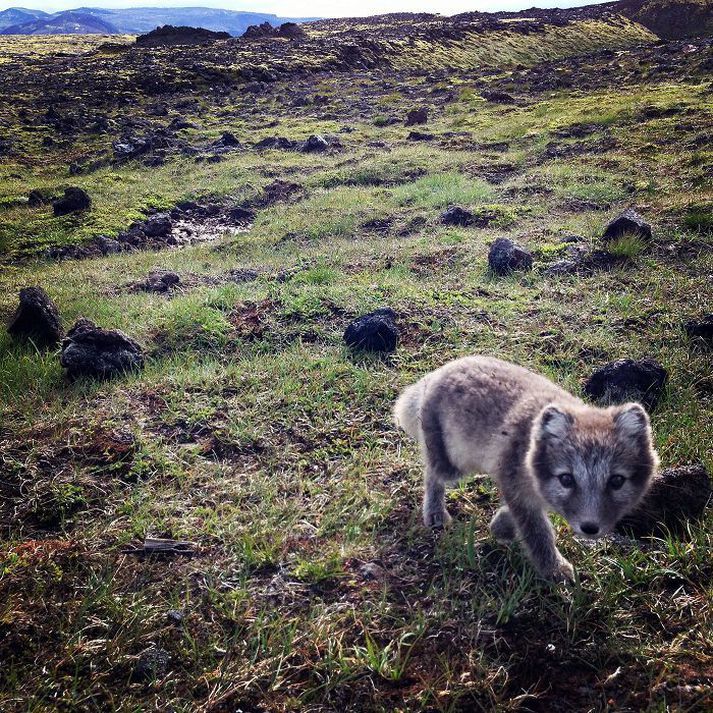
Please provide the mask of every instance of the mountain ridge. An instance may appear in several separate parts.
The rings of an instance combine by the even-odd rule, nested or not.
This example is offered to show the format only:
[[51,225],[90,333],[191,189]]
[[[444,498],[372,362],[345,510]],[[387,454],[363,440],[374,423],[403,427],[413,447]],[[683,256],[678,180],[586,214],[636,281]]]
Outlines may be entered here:
[[307,21],[313,18],[288,18],[269,13],[229,10],[196,6],[194,7],[158,8],[144,7],[120,9],[81,7],[55,13],[46,13],[18,8],[11,8],[0,12],[0,34],[34,35],[55,34],[141,34],[167,24],[199,27],[214,31],[225,31],[235,36],[243,34],[249,26],[267,22],[274,26],[290,21]]

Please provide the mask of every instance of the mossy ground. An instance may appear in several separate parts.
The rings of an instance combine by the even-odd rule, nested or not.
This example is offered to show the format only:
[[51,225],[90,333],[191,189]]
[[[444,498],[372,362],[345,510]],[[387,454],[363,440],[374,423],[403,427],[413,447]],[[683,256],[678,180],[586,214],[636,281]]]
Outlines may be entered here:
[[[337,75],[321,77],[317,91],[332,96],[328,109],[285,107],[290,83],[253,100],[261,125],[248,121],[239,104],[206,104],[192,115],[196,142],[230,129],[246,144],[277,132],[294,139],[350,125],[340,152],[318,155],[242,150],[211,166],[173,157],[159,169],[134,163],[70,177],[57,171],[78,146],[42,158],[31,151],[2,165],[3,225],[10,257],[2,266],[0,312],[9,318],[21,286],[41,284],[58,304],[67,328],[80,315],[127,332],[144,343],[150,356],[145,371],[106,383],[65,380],[56,357],[0,335],[0,452],[3,537],[0,547],[0,709],[235,711],[705,710],[712,695],[711,516],[690,525],[687,533],[644,542],[581,544],[558,522],[561,547],[580,572],[571,589],[539,583],[516,547],[498,547],[486,532],[498,495],[488,479],[470,478],[447,496],[455,524],[443,534],[427,533],[419,524],[420,472],[417,449],[391,425],[390,407],[400,388],[450,358],[474,352],[491,354],[538,369],[575,392],[592,369],[611,358],[653,356],[671,371],[667,395],[652,417],[659,452],[666,467],[701,460],[712,468],[713,394],[709,355],[686,342],[680,323],[710,310],[713,255],[710,228],[710,84],[695,75],[658,83],[629,79],[628,84],[529,94],[510,107],[481,101],[466,74],[452,77],[456,100],[443,105],[424,76],[407,77],[398,93],[365,71],[357,84]],[[193,247],[60,263],[15,260],[39,246],[118,232],[149,207],[218,195],[241,202],[278,176],[304,184],[302,199],[261,209],[250,231]],[[609,217],[635,203],[655,227],[655,245],[631,251],[632,266],[590,277],[544,278],[539,270],[562,255],[561,237],[576,233],[595,246]],[[386,304],[397,310],[403,336],[397,353],[384,360],[348,353],[340,338],[349,318]],[[95,199],[91,213],[66,220],[12,201],[38,186],[54,190],[69,183],[85,186]],[[487,243],[505,234],[534,250],[536,272],[497,280],[486,271]],[[434,109],[428,128],[434,142],[409,143],[404,125],[376,126],[372,118],[385,110],[398,115],[426,100]],[[186,539],[199,545],[194,558],[140,559],[124,550],[147,536]],[[132,291],[127,286],[157,267],[176,270],[189,286],[167,296]],[[131,674],[139,653],[154,644],[171,653],[169,670],[156,681],[136,682]],[[449,203],[498,214],[487,228],[446,228],[438,216]],[[223,278],[237,267],[258,269],[258,280],[238,285]],[[180,624],[166,615],[181,609]]]

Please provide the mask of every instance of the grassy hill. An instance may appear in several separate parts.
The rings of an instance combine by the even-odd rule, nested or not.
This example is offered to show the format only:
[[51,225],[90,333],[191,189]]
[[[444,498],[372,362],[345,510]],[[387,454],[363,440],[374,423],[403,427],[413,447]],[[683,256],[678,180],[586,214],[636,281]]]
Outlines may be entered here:
[[[643,539],[620,537],[591,544],[574,539],[563,520],[556,521],[561,547],[580,573],[571,588],[540,583],[516,546],[499,546],[486,527],[499,502],[491,481],[473,477],[448,493],[454,524],[443,533],[426,532],[420,525],[421,472],[417,449],[391,423],[390,408],[399,389],[452,357],[489,353],[535,368],[578,394],[593,369],[614,358],[652,356],[670,371],[666,394],[651,417],[664,467],[701,462],[712,469],[713,407],[710,353],[687,339],[681,323],[710,311],[710,276],[713,271],[710,40],[661,42],[641,25],[605,11],[601,17],[465,18],[406,16],[315,23],[303,39],[230,40],[200,47],[136,48],[130,38],[12,37],[0,47],[0,318],[10,320],[20,288],[39,284],[55,300],[66,330],[80,315],[133,336],[147,352],[144,369],[106,382],[65,377],[56,353],[0,337],[0,710],[453,711],[705,710],[712,693],[711,510],[679,531]],[[616,244],[613,269],[560,276],[546,271],[573,249],[601,249],[605,223],[631,204],[654,226],[653,243]],[[341,335],[352,318],[384,305],[397,311],[401,342],[394,355],[378,358],[346,350]],[[157,211],[169,214],[173,241],[100,256],[96,236],[121,237]],[[506,235],[532,251],[536,269],[499,279],[487,271],[488,244]],[[70,186],[84,187],[92,199],[91,210],[55,217],[49,199]],[[192,555],[141,556],[140,544],[154,537],[194,542]],[[162,294],[144,289],[153,270],[175,270],[181,284]],[[476,220],[466,227],[443,224],[441,212],[453,204],[470,210]],[[327,151],[304,152],[301,143],[316,133],[327,138]],[[404,126],[409,112],[426,107],[427,124]]]

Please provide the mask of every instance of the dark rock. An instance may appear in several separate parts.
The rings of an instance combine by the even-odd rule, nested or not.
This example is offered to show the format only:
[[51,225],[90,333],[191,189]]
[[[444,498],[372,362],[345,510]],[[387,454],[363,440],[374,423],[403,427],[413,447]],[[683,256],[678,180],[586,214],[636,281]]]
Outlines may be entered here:
[[498,238],[491,246],[488,257],[488,262],[491,270],[496,274],[501,276],[505,276],[517,271],[528,271],[532,270],[533,262],[532,255],[526,250],[512,241],[506,238]]
[[91,198],[83,189],[76,187],[70,187],[64,190],[64,197],[58,199],[53,202],[54,216],[63,216],[75,212],[89,209],[91,206]]
[[155,646],[152,646],[141,653],[132,672],[131,677],[132,681],[143,682],[148,682],[163,678],[167,674],[171,656],[166,650]]
[[37,347],[47,347],[56,345],[61,341],[63,334],[59,313],[56,306],[43,289],[39,287],[30,287],[21,290],[19,296],[20,303],[8,327],[9,334],[18,339],[30,339]]
[[165,25],[157,28],[143,35],[138,36],[136,40],[136,45],[147,47],[166,46],[200,44],[220,40],[230,39],[230,34],[226,32],[217,32],[201,28],[182,26]]
[[48,203],[52,201],[52,197],[45,192],[40,189],[32,189],[28,195],[28,205],[31,207],[38,207]]
[[238,283],[243,283],[255,281],[259,276],[258,271],[250,268],[236,268],[229,271],[228,278],[230,282]]
[[435,138],[434,134],[417,131],[410,131],[407,137],[407,140],[412,141],[431,141]]
[[668,533],[685,534],[687,522],[701,518],[710,499],[712,489],[710,476],[704,465],[698,464],[663,470],[640,505],[617,525],[617,530],[624,534],[631,534],[637,537],[655,535],[664,536]]
[[397,315],[391,308],[382,308],[360,317],[352,322],[346,329],[344,335],[344,340],[347,346],[353,349],[382,353],[393,352],[397,346],[399,334],[395,321]]
[[67,371],[70,378],[85,376],[104,378],[124,373],[142,367],[144,362],[143,349],[138,343],[119,330],[110,330],[102,329],[86,318],[80,318],[70,330],[62,343],[60,363]]
[[505,92],[496,90],[485,90],[481,92],[481,96],[488,101],[495,103],[510,104],[515,103],[515,98],[511,95]]
[[405,126],[422,125],[428,122],[428,107],[423,107],[410,110],[408,113],[405,122]]
[[441,214],[440,219],[442,223],[446,225],[463,226],[471,225],[474,221],[474,217],[473,213],[459,206],[451,206]]
[[607,242],[619,239],[623,236],[633,234],[646,241],[652,240],[652,232],[651,227],[634,209],[629,208],[607,225],[602,239]]
[[116,254],[122,252],[122,246],[120,242],[107,236],[100,235],[94,241],[102,254],[103,255]]
[[330,146],[327,140],[322,135],[311,135],[302,146],[300,150],[306,153],[323,152],[328,150]]
[[302,39],[306,37],[305,31],[297,24],[293,22],[287,22],[277,27],[273,27],[270,23],[266,21],[258,25],[250,25],[241,37],[248,39],[279,38],[294,40]]
[[213,144],[217,146],[235,148],[237,148],[241,146],[240,142],[235,135],[230,132],[224,132],[220,138]]
[[268,149],[277,150],[294,150],[298,146],[297,142],[291,140],[284,137],[269,137],[259,141],[255,144],[255,148],[259,150],[264,150]]
[[166,613],[166,617],[169,622],[173,624],[179,624],[183,622],[184,616],[183,612],[180,610],[170,610]]
[[709,314],[700,319],[695,319],[685,322],[684,327],[687,334],[691,339],[704,342],[709,346],[713,346],[713,314]]
[[619,404],[628,401],[639,401],[651,410],[657,405],[663,393],[668,377],[667,370],[657,362],[649,358],[645,358],[640,360],[622,359],[608,363],[593,373],[586,382],[584,386],[584,393],[590,398],[598,402],[608,404]]
[[142,287],[143,291],[158,293],[165,293],[169,291],[180,284],[180,278],[177,272],[158,270],[150,272]]
[[241,225],[252,222],[255,218],[255,212],[250,209],[238,206],[228,210],[227,215],[231,222]]
[[172,230],[172,223],[170,217],[167,213],[159,213],[148,218],[143,224],[143,232],[150,237],[164,237],[170,234]]
[[299,183],[277,179],[265,187],[256,202],[257,206],[266,206],[278,202],[286,200],[303,189]]
[[543,275],[550,277],[555,276],[572,275],[578,273],[579,266],[579,262],[575,260],[563,259],[552,264],[543,271]]

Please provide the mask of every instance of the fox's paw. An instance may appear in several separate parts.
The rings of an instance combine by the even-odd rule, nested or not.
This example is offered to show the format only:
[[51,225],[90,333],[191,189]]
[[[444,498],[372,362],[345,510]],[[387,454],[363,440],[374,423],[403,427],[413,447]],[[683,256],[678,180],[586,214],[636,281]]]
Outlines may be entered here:
[[563,557],[560,557],[555,567],[548,577],[552,581],[560,583],[569,584],[573,583],[575,580],[575,570],[572,564]]
[[448,512],[444,509],[440,510],[431,510],[424,512],[423,519],[425,526],[434,529],[442,529],[448,526],[452,519]]

